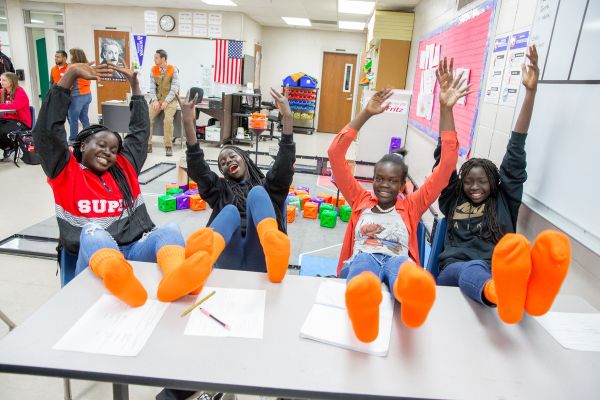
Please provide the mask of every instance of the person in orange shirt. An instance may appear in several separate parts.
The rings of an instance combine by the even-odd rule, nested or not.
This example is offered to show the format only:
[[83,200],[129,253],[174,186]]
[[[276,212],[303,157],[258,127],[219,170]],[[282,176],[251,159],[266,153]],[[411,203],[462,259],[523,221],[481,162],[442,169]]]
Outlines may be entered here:
[[[79,121],[81,121],[84,129],[90,126],[88,115],[89,106],[92,99],[90,87],[90,80],[78,78],[71,89],[71,103],[68,112],[68,119],[70,127],[70,132],[68,141],[70,145],[75,142],[79,129]],[[87,57],[82,49],[78,48],[72,48],[70,51],[70,64],[81,63],[88,63]]]
[[55,66],[51,69],[50,74],[50,85],[51,87],[57,84],[66,71],[68,66],[67,61],[67,53],[63,50],[58,50],[55,54]]

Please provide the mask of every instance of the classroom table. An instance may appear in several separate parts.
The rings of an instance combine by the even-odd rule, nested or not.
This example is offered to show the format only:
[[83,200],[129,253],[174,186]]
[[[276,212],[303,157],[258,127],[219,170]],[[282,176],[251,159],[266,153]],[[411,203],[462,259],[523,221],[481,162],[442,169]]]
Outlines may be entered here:
[[[210,286],[267,290],[263,339],[222,338],[183,335],[187,319],[179,316],[196,298],[189,296],[170,305],[138,357],[121,357],[52,350],[53,346],[106,290],[99,279],[86,270],[54,296],[28,319],[0,341],[0,372],[49,376],[112,382],[114,399],[128,399],[127,384],[132,384],[301,398],[338,399],[444,398],[463,399],[600,399],[600,353],[564,350],[533,318],[526,316],[519,325],[505,325],[499,320],[496,310],[476,304],[462,295],[458,288],[438,287],[436,301],[427,321],[421,328],[414,330],[404,327],[400,321],[399,306],[395,307],[389,354],[385,357],[372,356],[300,338],[300,329],[313,303],[322,278],[288,275],[281,284],[269,283],[264,273],[214,270],[206,284]],[[153,298],[161,275],[156,264],[133,262],[135,272]],[[591,306],[577,296],[558,296],[556,307],[559,311],[596,312]]]
[[[103,125],[117,132],[124,133],[128,133],[129,131],[130,111],[128,102],[123,101],[106,101],[101,104],[102,112]],[[174,122],[173,139],[182,137],[182,128],[181,111],[178,106],[174,118]],[[164,136],[164,113],[160,113],[156,118],[153,128],[153,135]]]

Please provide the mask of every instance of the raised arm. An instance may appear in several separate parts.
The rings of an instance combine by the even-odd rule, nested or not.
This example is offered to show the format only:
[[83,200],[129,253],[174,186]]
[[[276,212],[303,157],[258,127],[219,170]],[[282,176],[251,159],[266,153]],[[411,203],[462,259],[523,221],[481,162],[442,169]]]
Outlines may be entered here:
[[439,161],[428,178],[418,190],[408,195],[407,199],[411,205],[411,209],[420,217],[437,198],[448,185],[451,177],[455,173],[459,146],[454,125],[453,108],[457,101],[468,94],[469,86],[461,89],[464,80],[461,75],[453,79],[453,59],[448,66],[446,57],[440,64],[436,73],[440,88],[439,100],[440,104],[440,139],[441,148]]
[[70,90],[77,78],[95,80],[110,76],[110,72],[105,65],[93,67],[87,64],[73,64],[54,87],[46,95],[39,113],[36,125],[33,131],[33,135],[37,151],[40,156],[42,168],[47,176],[52,179],[59,175],[68,162],[70,155],[66,139],[66,132],[64,126],[70,103]]
[[147,146],[149,131],[149,115],[148,106],[141,91],[139,84],[138,74],[132,70],[110,64],[108,69],[118,72],[127,79],[130,84],[132,95],[131,100],[129,105],[130,109],[129,133],[125,137],[123,145],[123,155],[127,158],[134,168],[137,174],[139,174],[147,158]]
[[283,130],[278,152],[275,161],[273,165],[266,175],[265,185],[269,193],[276,194],[284,199],[288,192],[293,179],[294,171],[294,164],[296,160],[296,148],[293,139],[293,118],[291,109],[288,100],[288,88],[284,96],[271,88],[270,92],[282,116]]
[[328,149],[328,155],[336,185],[340,190],[347,201],[352,205],[366,191],[355,178],[351,170],[345,157],[349,146],[356,137],[358,132],[367,120],[373,116],[384,112],[388,106],[387,100],[392,96],[392,89],[386,88],[375,93],[369,101],[366,107],[345,127],[340,131],[332,141]]

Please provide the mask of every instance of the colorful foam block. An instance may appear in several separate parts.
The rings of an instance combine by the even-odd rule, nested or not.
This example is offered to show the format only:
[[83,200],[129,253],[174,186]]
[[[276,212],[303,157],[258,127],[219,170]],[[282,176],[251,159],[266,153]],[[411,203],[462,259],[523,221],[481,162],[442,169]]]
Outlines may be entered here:
[[325,203],[325,200],[322,198],[318,197],[314,197],[309,200],[312,202],[317,203],[319,208],[320,208],[321,204]]
[[306,191],[297,189],[296,188],[295,193],[298,196],[303,196],[308,195],[310,194]]
[[287,222],[290,223],[294,222],[297,208],[296,207],[292,205],[288,205],[287,208]]
[[186,191],[185,190],[184,194],[190,196],[197,194],[198,194],[198,190],[194,190],[190,189]]
[[179,188],[184,192],[188,190],[188,188],[189,190],[188,185],[180,185]]
[[175,188],[179,188],[179,186],[175,183],[170,183],[166,185],[165,191],[168,192],[169,189]]
[[340,212],[340,219],[345,222],[348,222],[350,218],[352,209],[351,208],[349,205],[342,205],[339,210]]
[[296,192],[293,190],[292,190],[288,192],[288,197],[291,197],[296,196]]
[[296,191],[303,191],[307,193],[308,195],[310,192],[310,191],[309,187],[306,187],[300,186],[296,188]]
[[321,218],[324,212],[324,211],[329,210],[334,211],[334,207],[332,204],[326,203],[322,203],[319,209],[319,219]]
[[335,228],[337,219],[337,212],[334,210],[325,210],[321,213],[320,218],[320,226],[323,227],[331,228]]
[[188,209],[190,208],[190,197],[184,194],[180,194],[175,197],[176,201],[176,208],[177,210]]
[[292,197],[288,197],[288,205],[296,207],[299,210],[297,211],[301,211],[301,203],[300,198],[296,197],[298,196],[294,196]]
[[166,193],[168,195],[172,195],[174,196],[183,193],[183,190],[178,187],[171,187],[173,188],[169,188]]
[[158,198],[158,207],[160,211],[166,212],[173,211],[177,209],[176,206],[176,198],[170,195],[163,195]]
[[190,180],[188,184],[190,190],[197,190],[198,188],[198,186],[196,182]]
[[324,202],[327,203],[332,204],[333,202],[333,196],[325,193],[322,193],[317,196],[317,197],[322,198],[326,201]]
[[306,218],[313,219],[317,219],[318,213],[318,204],[310,201],[307,202],[303,204],[303,217]]
[[309,195],[299,195],[298,197],[300,198],[301,204],[301,209],[303,208],[305,203],[311,200]]
[[333,205],[338,208],[344,205],[345,204],[345,200],[344,197],[340,196],[336,199],[337,198],[333,197],[332,202]]
[[206,202],[197,194],[190,196],[190,209],[194,210],[195,211],[205,210],[206,208]]

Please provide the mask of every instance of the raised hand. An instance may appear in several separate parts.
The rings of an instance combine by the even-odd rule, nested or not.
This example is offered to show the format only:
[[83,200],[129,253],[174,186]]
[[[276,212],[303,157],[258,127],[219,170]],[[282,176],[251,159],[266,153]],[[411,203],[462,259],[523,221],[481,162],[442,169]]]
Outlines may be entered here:
[[292,112],[289,103],[288,99],[289,93],[289,89],[286,87],[284,96],[271,87],[270,92],[271,95],[275,101],[277,107],[283,116],[290,117],[292,116]]
[[90,63],[80,63],[70,64],[68,70],[78,78],[89,80],[100,80],[104,78],[110,78],[112,75],[112,73],[106,64],[96,65],[89,65],[94,63],[92,62]]
[[444,59],[440,60],[438,68],[436,71],[436,77],[440,87],[445,87],[451,84],[454,78],[453,75],[453,69],[454,59],[452,58],[450,59],[450,63],[447,62],[447,57],[444,57]]
[[393,95],[392,88],[386,88],[376,92],[371,98],[366,106],[365,111],[371,116],[379,114],[383,112],[387,109],[389,105],[386,101]]
[[470,92],[471,84],[464,88],[462,88],[463,83],[465,82],[465,78],[463,78],[463,72],[451,81],[446,80],[440,85],[440,89],[439,99],[441,107],[452,108],[460,98],[467,96]]
[[195,122],[196,116],[195,107],[197,103],[198,99],[198,92],[192,100],[188,100],[189,98],[189,90],[186,96],[184,101],[176,93],[175,97],[181,109],[183,123],[185,124],[191,122]]
[[526,67],[525,63],[521,65],[522,71],[522,83],[528,90],[535,91],[537,88],[537,83],[539,78],[538,55],[537,50],[535,45],[531,45],[533,46],[529,46],[529,52],[526,56],[530,62]]
[[138,74],[138,73],[130,69],[112,64],[101,64],[106,66],[107,65],[109,70],[112,71],[116,71],[122,74],[129,81],[131,86],[139,85]]

